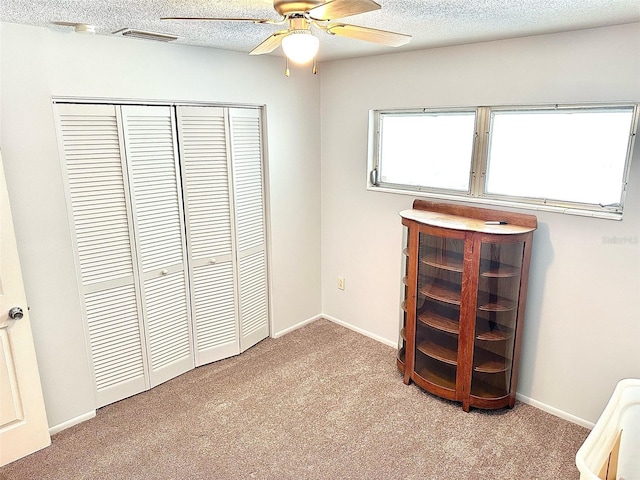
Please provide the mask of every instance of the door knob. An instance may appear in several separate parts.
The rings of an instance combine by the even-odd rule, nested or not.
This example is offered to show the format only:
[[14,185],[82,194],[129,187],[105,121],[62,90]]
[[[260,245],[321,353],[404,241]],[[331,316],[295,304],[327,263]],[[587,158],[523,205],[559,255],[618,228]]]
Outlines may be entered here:
[[24,314],[24,313],[21,307],[13,307],[9,310],[8,314],[9,318],[10,318],[14,320],[19,320],[23,318]]

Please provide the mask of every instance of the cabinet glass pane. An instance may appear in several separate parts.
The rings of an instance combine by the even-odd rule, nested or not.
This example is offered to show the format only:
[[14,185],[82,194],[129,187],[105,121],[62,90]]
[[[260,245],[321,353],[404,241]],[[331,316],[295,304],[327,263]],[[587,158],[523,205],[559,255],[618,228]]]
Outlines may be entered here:
[[398,359],[404,363],[406,356],[406,337],[407,315],[407,300],[409,295],[408,278],[409,273],[408,268],[408,257],[409,253],[408,248],[408,228],[403,226],[403,235],[402,266],[402,292],[401,315],[399,324],[398,347]]
[[506,396],[510,392],[516,323],[519,300],[520,280],[524,249],[524,242],[513,243],[482,243],[477,297],[476,323],[471,394],[478,397],[493,398]]
[[416,371],[424,379],[439,386],[455,390],[459,330],[464,241],[460,239],[434,236],[422,233],[419,236],[418,295],[416,306]]

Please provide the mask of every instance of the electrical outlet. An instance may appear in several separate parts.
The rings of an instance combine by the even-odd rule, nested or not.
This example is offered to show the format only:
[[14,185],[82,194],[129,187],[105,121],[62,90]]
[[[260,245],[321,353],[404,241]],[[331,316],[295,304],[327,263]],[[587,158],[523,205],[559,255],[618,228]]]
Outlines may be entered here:
[[345,281],[344,277],[338,277],[338,287],[340,290],[344,290],[345,288]]

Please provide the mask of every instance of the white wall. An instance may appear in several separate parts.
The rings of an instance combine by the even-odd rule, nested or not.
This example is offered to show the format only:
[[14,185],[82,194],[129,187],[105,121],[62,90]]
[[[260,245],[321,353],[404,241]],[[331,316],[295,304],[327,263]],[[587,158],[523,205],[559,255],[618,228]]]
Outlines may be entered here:
[[[51,107],[51,96],[76,96],[253,103],[267,105],[274,328],[276,335],[321,312],[395,345],[398,317],[401,230],[398,211],[410,207],[413,197],[366,191],[367,113],[372,108],[561,102],[640,101],[639,24],[328,63],[320,65],[320,82],[303,68],[284,78],[281,60],[201,48],[55,32],[41,28],[1,24],[1,84],[0,137],[50,426],[62,424],[94,409],[92,392]],[[540,227],[535,236],[519,393],[545,406],[593,423],[619,377],[640,377],[637,341],[640,336],[640,244],[605,244],[603,237],[638,238],[640,231],[640,145],[638,141],[624,220],[619,222],[538,212]],[[338,275],[346,277],[346,291],[337,290]]]
[[278,333],[317,315],[321,310],[320,283],[320,238],[319,89],[319,80],[304,69],[292,69],[292,76],[286,79],[282,59],[270,57],[252,57],[239,53],[118,38],[56,32],[46,29],[1,23],[1,146],[15,224],[49,423],[51,427],[63,424],[94,410],[95,406],[83,330],[52,110],[52,96],[99,97],[128,99],[201,101],[266,105],[267,113],[271,235],[273,333]]
[[[397,212],[410,207],[414,197],[366,191],[367,139],[368,109],[387,108],[586,102],[640,101],[640,23],[621,26],[333,62],[321,65],[322,188],[322,294],[323,313],[395,345],[399,318],[401,222]],[[538,212],[539,228],[535,235],[518,393],[533,403],[583,423],[595,422],[619,378],[640,376],[640,356],[637,351],[640,332],[640,144],[638,141],[623,222]],[[607,244],[602,237],[632,238],[634,243]],[[346,290],[337,290],[337,276],[346,277]]]

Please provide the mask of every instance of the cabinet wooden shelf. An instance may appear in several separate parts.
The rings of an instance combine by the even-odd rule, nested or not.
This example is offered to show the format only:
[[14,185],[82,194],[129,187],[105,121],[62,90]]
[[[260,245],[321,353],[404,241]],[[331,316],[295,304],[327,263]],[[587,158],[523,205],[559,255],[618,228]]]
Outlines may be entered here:
[[428,356],[424,356],[420,358],[416,358],[416,362],[415,375],[412,379],[422,387],[428,390],[436,390],[440,396],[450,399],[455,399],[456,384],[455,375],[455,367],[448,364],[437,361]]
[[513,336],[512,332],[495,329],[491,330],[484,330],[478,327],[477,329],[476,339],[486,341],[505,341]]
[[426,297],[450,304],[456,305],[460,305],[461,301],[461,291],[453,284],[439,280],[435,280],[431,285],[425,285],[420,288],[420,293]]
[[442,256],[434,254],[429,255],[421,259],[421,263],[422,262],[427,265],[446,270],[457,272],[463,272],[463,266],[462,257],[454,256]]
[[[445,398],[461,402],[465,412],[472,407],[491,409],[514,406],[515,398],[532,238],[538,223],[535,216],[416,200],[412,209],[401,212],[407,242],[403,250],[406,260],[403,281],[405,297],[402,303],[402,324],[400,333],[397,364],[407,384],[412,381],[427,391]],[[487,225],[487,221],[505,223]]]
[[503,298],[499,298],[482,304],[478,307],[479,310],[487,312],[503,312],[515,310],[517,303],[508,299]]
[[418,314],[417,319],[424,324],[444,332],[455,334],[459,334],[459,320],[455,320],[432,311],[428,310]]
[[484,312],[509,312],[517,307],[517,303],[507,298],[497,298],[497,299],[484,303],[477,308]]
[[497,373],[506,371],[508,367],[508,359],[502,356],[476,346],[476,356],[473,369],[477,372],[488,373]]
[[451,343],[440,342],[438,343],[429,339],[418,341],[416,348],[424,354],[432,358],[451,365],[457,365],[457,348]]
[[480,399],[483,404],[484,400],[492,401],[498,400],[505,401],[509,396],[504,394],[504,387],[494,385],[477,378],[473,382],[471,393],[472,398]]
[[502,265],[498,266],[489,265],[483,268],[481,263],[481,270],[480,277],[497,278],[506,278],[518,276],[520,275],[519,269],[515,267],[506,265]]
[[[438,342],[428,339],[418,340],[416,347],[418,351],[432,358],[450,365],[457,365],[458,359],[457,344],[453,341]],[[484,373],[497,373],[506,371],[508,367],[505,357],[501,356],[489,351],[477,348],[475,362],[473,368],[474,371]]]

